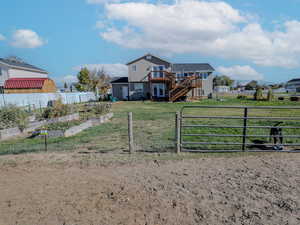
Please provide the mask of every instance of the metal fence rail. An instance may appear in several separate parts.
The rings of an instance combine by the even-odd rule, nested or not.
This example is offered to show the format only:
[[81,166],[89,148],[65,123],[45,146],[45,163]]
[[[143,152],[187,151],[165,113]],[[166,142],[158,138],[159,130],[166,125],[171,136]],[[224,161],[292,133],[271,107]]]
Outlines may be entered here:
[[[265,151],[278,151],[277,147],[285,148],[283,152],[300,152],[300,107],[289,107],[253,106],[184,106],[177,115],[176,131],[177,137],[177,152],[232,152],[247,151],[252,152]],[[229,110],[234,115],[222,115],[222,110]],[[272,131],[283,132],[276,135],[265,132]],[[280,143],[280,138],[288,141]],[[207,113],[204,115],[199,115],[201,111]],[[274,125],[266,123],[274,123],[277,121],[278,124]],[[213,115],[218,111],[221,115]],[[275,137],[279,143],[274,143]],[[258,138],[261,140],[251,140],[254,138]],[[259,115],[249,115],[255,113]],[[217,145],[221,147],[216,149]],[[223,133],[218,132],[222,130]]]

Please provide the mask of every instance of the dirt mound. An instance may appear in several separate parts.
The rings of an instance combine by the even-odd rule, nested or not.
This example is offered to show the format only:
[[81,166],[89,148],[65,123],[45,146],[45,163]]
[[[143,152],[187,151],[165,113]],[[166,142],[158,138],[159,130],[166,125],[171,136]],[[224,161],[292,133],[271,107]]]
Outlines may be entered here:
[[81,163],[68,163],[64,162],[48,163],[31,155],[27,156],[32,160],[18,162],[18,158],[6,159],[7,163],[1,165],[0,176],[0,224],[8,224],[79,225],[106,225],[122,224],[126,225],[189,224],[263,224],[300,224],[300,154],[276,154],[267,156],[251,156],[235,158],[207,158],[190,160],[170,161],[164,161],[154,160],[137,163],[112,164],[104,167],[96,163],[85,166]]

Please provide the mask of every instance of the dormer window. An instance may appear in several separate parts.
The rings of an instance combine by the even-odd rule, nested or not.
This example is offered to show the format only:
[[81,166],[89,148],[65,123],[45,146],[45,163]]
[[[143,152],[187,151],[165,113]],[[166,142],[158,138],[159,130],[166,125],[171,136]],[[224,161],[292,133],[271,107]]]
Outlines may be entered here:
[[137,66],[135,65],[134,66],[133,64],[132,69],[135,73],[137,69]]

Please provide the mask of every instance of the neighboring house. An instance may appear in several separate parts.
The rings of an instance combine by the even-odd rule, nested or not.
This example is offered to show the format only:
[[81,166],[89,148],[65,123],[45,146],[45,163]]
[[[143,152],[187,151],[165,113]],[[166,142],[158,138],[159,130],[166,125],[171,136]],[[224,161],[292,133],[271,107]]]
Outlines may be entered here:
[[285,88],[286,88],[287,92],[300,92],[300,79],[293,79],[289,81],[288,81]]
[[16,58],[0,58],[0,92],[9,93],[27,93],[52,92],[56,92],[56,87],[54,81],[48,78],[48,73],[44,70],[34,66],[26,63]]
[[142,99],[163,100],[175,101],[179,99],[187,97],[194,98],[199,98],[210,95],[213,91],[213,75],[214,69],[208,64],[194,64],[190,63],[178,64],[173,64],[150,54],[144,56],[132,61],[127,64],[128,68],[128,77],[123,77],[112,81],[113,96],[119,99],[126,100],[138,100]]
[[230,91],[230,87],[228,86],[216,86],[214,89],[215,92],[218,93],[229,93]]

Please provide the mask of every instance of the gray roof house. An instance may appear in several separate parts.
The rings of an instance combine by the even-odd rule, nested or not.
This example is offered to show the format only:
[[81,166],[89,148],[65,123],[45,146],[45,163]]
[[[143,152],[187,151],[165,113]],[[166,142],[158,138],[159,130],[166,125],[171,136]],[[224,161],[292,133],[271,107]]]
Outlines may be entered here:
[[6,81],[10,79],[22,79],[29,78],[34,79],[34,78],[38,79],[42,78],[44,79],[48,78],[48,72],[42,69],[35,66],[29,64],[19,59],[14,57],[9,57],[11,58],[0,58],[0,91],[3,92],[3,88]]
[[175,101],[186,98],[197,99],[210,95],[213,91],[213,76],[214,68],[208,63],[172,63],[151,54],[147,54],[139,58],[131,61],[127,63],[128,69],[128,77],[120,78],[112,81],[112,90],[113,96],[121,100],[136,100],[143,99],[162,100]]

